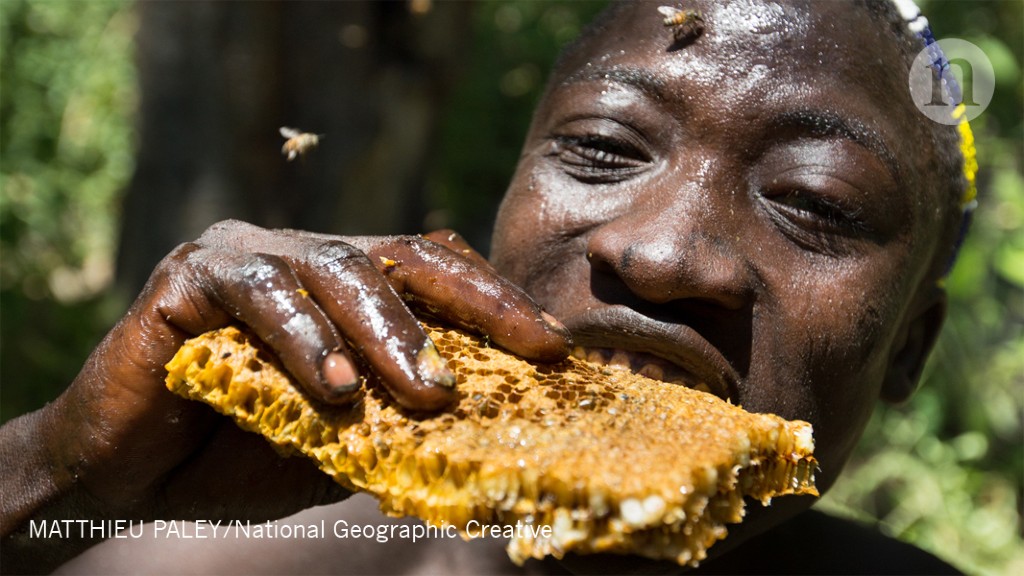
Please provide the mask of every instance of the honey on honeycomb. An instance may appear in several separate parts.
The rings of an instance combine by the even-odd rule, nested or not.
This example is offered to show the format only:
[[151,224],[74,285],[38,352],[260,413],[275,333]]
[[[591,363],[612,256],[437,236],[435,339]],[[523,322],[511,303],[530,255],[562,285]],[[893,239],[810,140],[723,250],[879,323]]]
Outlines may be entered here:
[[475,336],[429,325],[425,326],[457,380],[459,403],[437,414],[412,413],[396,405],[371,374],[359,401],[348,407],[330,407],[308,399],[259,341],[234,327],[208,333],[187,342],[168,365],[167,387],[180,395],[205,402],[232,418],[244,429],[259,433],[284,451],[299,452],[315,460],[322,470],[347,488],[372,493],[388,515],[413,515],[436,525],[453,525],[469,537],[468,526],[529,526],[532,530],[516,530],[507,547],[513,561],[576,553],[629,553],[696,566],[706,555],[707,548],[726,535],[726,524],[742,521],[745,495],[766,503],[775,496],[814,493],[811,425],[747,412],[712,395],[574,358],[552,365],[537,365],[490,347]]

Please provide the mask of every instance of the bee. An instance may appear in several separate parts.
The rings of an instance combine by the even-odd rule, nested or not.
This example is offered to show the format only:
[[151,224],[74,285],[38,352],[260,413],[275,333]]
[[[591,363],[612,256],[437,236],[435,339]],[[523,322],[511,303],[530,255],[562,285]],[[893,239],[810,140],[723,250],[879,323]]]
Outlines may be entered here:
[[281,135],[287,140],[282,147],[282,154],[286,154],[288,162],[294,160],[297,156],[301,156],[318,146],[320,138],[324,136],[311,133],[305,133],[293,128],[285,127],[279,129]]
[[704,30],[704,21],[700,11],[690,10],[684,10],[677,8],[666,6],[661,6],[657,9],[664,17],[663,24],[667,27],[672,27],[675,40],[678,42],[698,37]]

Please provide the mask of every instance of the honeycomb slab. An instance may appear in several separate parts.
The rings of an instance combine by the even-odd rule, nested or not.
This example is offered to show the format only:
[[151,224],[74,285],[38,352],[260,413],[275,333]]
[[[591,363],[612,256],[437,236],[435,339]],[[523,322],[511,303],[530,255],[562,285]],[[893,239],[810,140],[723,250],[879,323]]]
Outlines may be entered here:
[[727,524],[742,521],[745,495],[767,504],[775,496],[816,493],[810,424],[745,411],[710,394],[649,379],[633,373],[572,358],[555,365],[536,365],[486,345],[482,340],[458,331],[427,325],[428,332],[456,377],[460,400],[446,411],[432,414],[412,413],[395,404],[372,375],[366,381],[361,399],[349,407],[331,407],[313,401],[293,383],[270,352],[257,339],[231,327],[190,339],[168,365],[167,387],[178,395],[206,402],[247,430],[260,433],[283,451],[303,453],[346,488],[372,493],[385,513],[396,516],[413,515],[435,525],[453,525],[468,537],[474,526],[517,526],[506,550],[516,563],[553,554],[606,552],[635,554],[694,566],[706,556],[706,549],[727,534]]

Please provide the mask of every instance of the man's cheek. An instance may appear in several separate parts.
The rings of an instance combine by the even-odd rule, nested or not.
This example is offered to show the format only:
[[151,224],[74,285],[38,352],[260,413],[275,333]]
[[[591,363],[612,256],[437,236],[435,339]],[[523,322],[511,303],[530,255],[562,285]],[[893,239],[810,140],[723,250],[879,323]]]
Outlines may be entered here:
[[856,290],[851,292],[839,291],[831,293],[823,302],[805,309],[803,322],[810,327],[811,343],[817,354],[824,356],[814,363],[819,367],[829,367],[832,374],[859,374],[863,377],[881,377],[870,372],[876,372],[884,343],[882,318],[887,315],[876,303],[875,299],[865,296],[864,292]]
[[884,371],[884,341],[882,327],[888,312],[867,296],[869,291],[839,274],[809,275],[799,276],[795,274],[789,278],[798,278],[799,290],[777,290],[756,307],[754,321],[755,339],[752,367],[754,376],[765,390],[783,388],[787,390],[779,396],[786,399],[786,417],[803,417],[798,412],[813,414],[832,411],[831,406],[854,402],[864,403],[864,391],[877,389]]

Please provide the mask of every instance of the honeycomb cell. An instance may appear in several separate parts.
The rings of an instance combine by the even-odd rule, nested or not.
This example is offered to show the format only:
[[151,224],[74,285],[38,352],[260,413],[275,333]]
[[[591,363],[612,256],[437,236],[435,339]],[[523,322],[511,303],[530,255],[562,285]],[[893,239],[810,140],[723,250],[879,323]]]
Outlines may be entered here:
[[481,417],[486,418],[494,418],[498,416],[500,411],[500,405],[495,402],[488,401],[481,404],[480,410],[479,412]]
[[373,443],[378,459],[388,459],[390,455],[391,451],[390,447],[388,442],[383,440],[378,440]]

